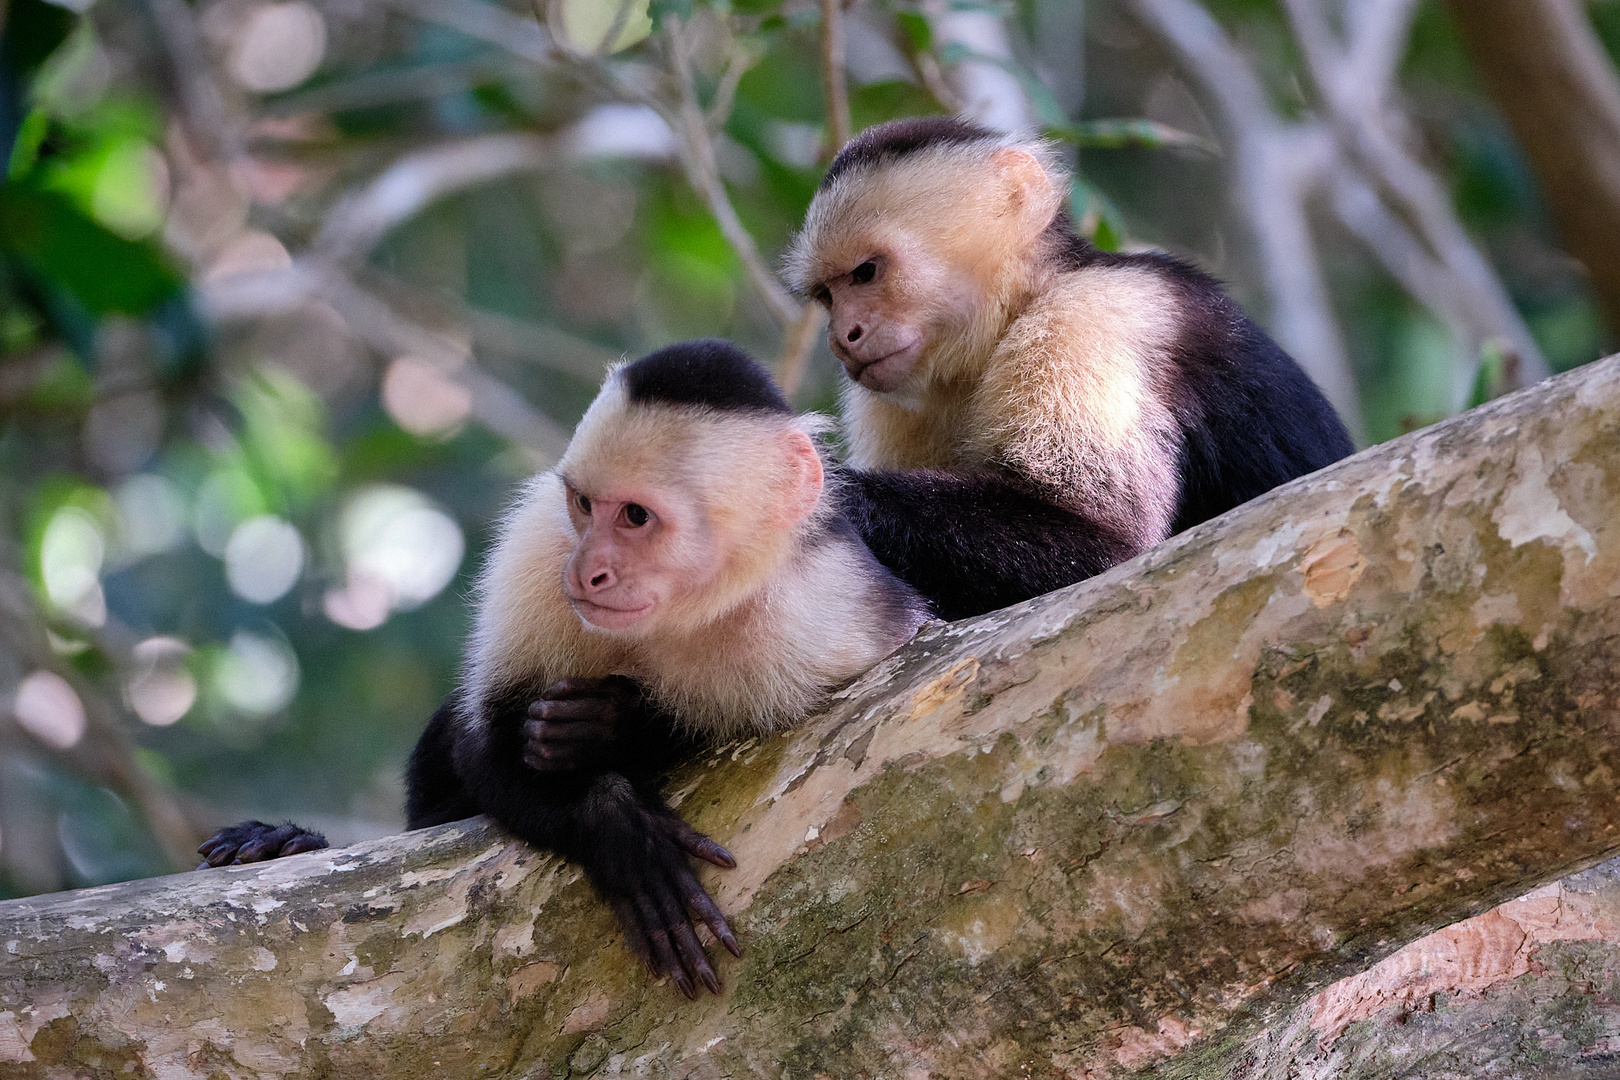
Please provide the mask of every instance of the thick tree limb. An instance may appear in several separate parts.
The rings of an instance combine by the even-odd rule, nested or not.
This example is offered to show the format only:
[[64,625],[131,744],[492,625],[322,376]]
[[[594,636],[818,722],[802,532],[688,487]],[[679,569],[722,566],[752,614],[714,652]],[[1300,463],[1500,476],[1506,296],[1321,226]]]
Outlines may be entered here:
[[1614,358],[1357,456],[1185,534],[1094,580],[973,621],[931,628],[798,731],[716,752],[673,778],[683,814],[737,853],[739,868],[706,877],[747,949],[743,961],[719,957],[727,993],[692,1003],[646,980],[575,870],[470,823],[282,861],[0,904],[0,1075],[316,1076],[1091,1076],[1152,1069],[1206,1077],[1243,1069],[1287,1033],[1306,997],[1428,933],[1620,849],[1620,360]]

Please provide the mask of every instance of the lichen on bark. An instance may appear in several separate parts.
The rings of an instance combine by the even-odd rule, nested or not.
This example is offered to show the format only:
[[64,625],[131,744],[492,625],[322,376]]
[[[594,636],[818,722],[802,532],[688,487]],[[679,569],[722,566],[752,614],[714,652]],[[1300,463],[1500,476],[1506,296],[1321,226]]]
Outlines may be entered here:
[[[0,1076],[619,1076],[824,1076],[1224,1075],[1301,1052],[1331,1055],[1357,1045],[1374,1014],[1313,1028],[1313,996],[1427,934],[1619,848],[1620,719],[1620,362],[1607,361],[1363,454],[1205,524],[1096,579],[976,620],[931,627],[794,732],[719,749],[677,771],[670,786],[684,816],[736,852],[739,867],[704,877],[746,944],[742,961],[719,957],[726,993],[689,1003],[630,961],[607,914],[572,868],[471,823],[283,861],[0,904]],[[1570,1004],[1571,1047],[1603,1028]],[[1536,956],[1561,956],[1576,944],[1548,938]]]

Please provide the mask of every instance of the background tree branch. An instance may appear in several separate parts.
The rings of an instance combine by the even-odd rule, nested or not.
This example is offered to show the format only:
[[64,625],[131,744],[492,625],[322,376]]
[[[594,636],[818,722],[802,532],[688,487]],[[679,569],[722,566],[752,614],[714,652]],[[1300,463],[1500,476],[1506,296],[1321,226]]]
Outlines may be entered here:
[[1452,0],[1447,7],[1468,45],[1478,75],[1524,149],[1566,246],[1588,269],[1611,332],[1620,335],[1620,74],[1593,30],[1584,6],[1577,0]]

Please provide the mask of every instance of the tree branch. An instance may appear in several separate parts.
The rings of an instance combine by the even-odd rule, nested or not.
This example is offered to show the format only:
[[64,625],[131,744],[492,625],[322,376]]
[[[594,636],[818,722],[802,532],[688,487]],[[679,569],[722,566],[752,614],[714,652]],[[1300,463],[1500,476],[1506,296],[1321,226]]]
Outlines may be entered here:
[[821,24],[820,47],[821,76],[827,119],[827,139],[830,150],[829,157],[835,155],[851,137],[851,125],[848,94],[844,65],[845,49],[842,0],[821,0]]
[[929,629],[798,729],[703,755],[670,779],[683,814],[738,855],[736,870],[705,869],[707,885],[744,941],[744,959],[718,958],[726,993],[689,1004],[647,979],[576,870],[470,822],[281,861],[0,904],[0,1059],[10,1076],[44,1078],[126,1062],[138,1073],[182,1075],[202,1058],[217,1072],[376,1076],[469,1075],[491,1062],[510,1075],[975,1075],[1232,1075],[1253,1065],[1291,1007],[1426,934],[1611,852],[1620,844],[1620,597],[1620,357],[1588,367],[1360,455],[1252,502],[1097,578],[980,619]]
[[747,275],[783,328],[792,326],[800,316],[801,308],[766,265],[754,239],[740,220],[721,179],[707,119],[699,101],[684,30],[671,19],[665,24],[664,37],[678,92],[678,103],[671,116],[666,110],[666,116],[677,134],[681,160],[690,182],[708,206],[722,233],[742,264]]
[[1317,123],[1284,124],[1276,116],[1257,77],[1215,20],[1194,0],[1135,0],[1134,11],[1168,46],[1217,107],[1229,137],[1233,196],[1254,238],[1268,298],[1272,332],[1324,392],[1359,443],[1366,440],[1358,395],[1345,344],[1332,308],[1307,213],[1307,197],[1333,168],[1336,156],[1329,136]]
[[391,229],[413,217],[435,201],[450,194],[516,173],[544,168],[554,160],[554,149],[549,139],[526,134],[492,134],[412,151],[400,156],[363,188],[344,197],[325,215],[324,224],[309,247],[312,257],[345,263],[364,258]]
[[1452,281],[1451,291],[1470,321],[1474,333],[1453,373],[1453,402],[1461,404],[1474,380],[1481,350],[1486,340],[1497,339],[1519,357],[1516,372],[1525,383],[1545,378],[1550,369],[1486,257],[1479,251],[1456,216],[1444,185],[1391,134],[1390,83],[1372,81],[1380,76],[1392,77],[1404,46],[1413,6],[1412,0],[1383,0],[1353,27],[1361,36],[1346,48],[1334,41],[1316,0],[1285,0],[1285,7],[1307,60],[1308,72],[1316,86],[1344,151],[1394,200]]
[[1591,271],[1593,286],[1611,333],[1620,334],[1620,78],[1591,25],[1584,5],[1572,0],[1528,0],[1510,4],[1497,0],[1454,0],[1447,5],[1474,60],[1474,68],[1523,147],[1566,247]]

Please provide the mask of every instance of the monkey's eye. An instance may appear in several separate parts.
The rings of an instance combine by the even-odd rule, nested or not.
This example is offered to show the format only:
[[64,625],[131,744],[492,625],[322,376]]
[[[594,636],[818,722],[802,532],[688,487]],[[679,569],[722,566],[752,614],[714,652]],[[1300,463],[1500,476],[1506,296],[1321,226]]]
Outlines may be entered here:
[[819,285],[812,290],[811,295],[812,299],[824,307],[830,309],[831,305],[831,295],[829,290],[824,286]]
[[851,273],[851,279],[854,284],[860,285],[869,283],[874,280],[877,272],[877,266],[874,260],[867,260],[855,268]]
[[586,495],[576,492],[574,498],[575,503],[578,509],[584,514],[589,516],[591,512],[591,500]]
[[650,517],[649,511],[641,505],[633,503],[627,503],[624,509],[624,516],[630,526],[638,528],[646,524]]

